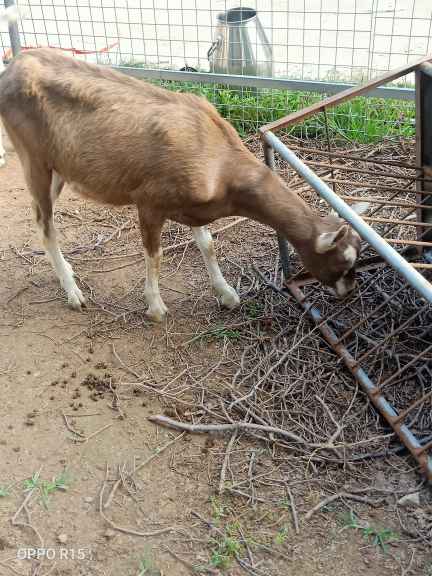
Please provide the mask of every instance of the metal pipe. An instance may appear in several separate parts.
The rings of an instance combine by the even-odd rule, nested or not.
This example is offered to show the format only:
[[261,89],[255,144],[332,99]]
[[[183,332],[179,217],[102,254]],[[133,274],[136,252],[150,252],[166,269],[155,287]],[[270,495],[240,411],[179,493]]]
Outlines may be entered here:
[[430,62],[425,62],[419,66],[420,71],[425,74],[431,77],[432,79],[432,64],[428,63]]
[[[194,72],[145,68],[136,68],[124,66],[116,66],[115,69],[128,75],[136,77],[161,80],[191,82],[209,84],[221,84],[246,87],[298,91],[304,91],[312,93],[337,94],[355,86],[351,84],[289,79],[234,75],[230,74],[216,74],[205,72]],[[415,90],[406,88],[377,88],[369,92],[364,97],[370,97],[401,100],[415,100]]]
[[[282,267],[283,275],[285,280],[289,278],[291,274],[291,270],[289,252],[288,243],[285,237],[277,233],[277,238]],[[275,170],[274,149],[265,142],[263,142],[263,149],[265,161],[267,165],[271,170]]]
[[361,236],[367,242],[421,294],[428,302],[432,303],[432,285],[418,272],[350,207],[336,194],[308,167],[272,133],[269,131],[262,134],[264,140],[289,163],[291,167],[311,185],[338,213],[341,217],[348,221]]
[[[18,26],[16,21],[8,23],[10,42],[13,56],[17,56],[21,50],[21,46]],[[15,5],[15,0],[4,0],[4,4],[5,8]]]

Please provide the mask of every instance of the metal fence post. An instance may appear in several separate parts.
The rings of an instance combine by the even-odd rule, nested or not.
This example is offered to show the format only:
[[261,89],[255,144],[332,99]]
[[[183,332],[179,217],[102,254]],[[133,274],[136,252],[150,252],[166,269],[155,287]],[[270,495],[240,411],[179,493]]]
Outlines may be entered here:
[[[21,46],[18,26],[17,21],[12,21],[14,22],[9,22],[9,34],[11,47],[13,56],[17,56],[21,50]],[[5,8],[15,5],[15,0],[4,0],[4,4]]]
[[[289,249],[287,240],[282,235],[278,233],[277,238],[281,262],[284,279],[286,281],[291,276]],[[269,168],[275,170],[274,150],[266,141],[262,140],[262,142],[265,160],[266,163]]]

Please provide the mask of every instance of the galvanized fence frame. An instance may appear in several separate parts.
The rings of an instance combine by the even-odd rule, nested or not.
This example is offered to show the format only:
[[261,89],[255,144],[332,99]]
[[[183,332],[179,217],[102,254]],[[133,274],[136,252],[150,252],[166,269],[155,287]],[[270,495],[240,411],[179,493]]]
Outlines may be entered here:
[[[426,108],[430,107],[429,99],[432,88],[432,54],[411,65],[403,67],[358,87],[328,98],[317,104],[260,128],[266,164],[275,170],[275,152],[331,207],[354,228],[368,245],[372,247],[387,265],[398,273],[405,281],[395,292],[399,293],[411,286],[421,296],[419,307],[412,315],[383,338],[361,354],[352,353],[349,349],[350,338],[375,315],[384,310],[383,302],[363,316],[354,325],[339,331],[332,327],[333,321],[351,307],[351,303],[343,304],[337,313],[323,314],[313,299],[308,298],[302,289],[302,283],[292,271],[287,241],[279,235],[278,240],[285,282],[283,292],[294,297],[321,332],[322,336],[333,349],[370,399],[373,404],[417,461],[423,474],[432,482],[432,438],[422,444],[406,422],[415,409],[425,408],[432,398],[431,344],[418,351],[411,360],[396,368],[396,372],[374,380],[368,369],[374,355],[383,354],[392,337],[409,328],[422,310],[432,311],[432,284],[416,268],[430,272],[431,264],[417,263],[418,256],[424,251],[432,253],[432,235],[430,176],[432,172],[432,133],[429,128],[423,130],[421,119]],[[413,168],[417,174],[413,179],[417,187],[411,190],[415,202],[411,211],[407,211],[407,216],[415,211],[416,219],[410,224],[422,226],[417,231],[417,240],[400,241],[400,248],[410,249],[415,263],[409,261],[392,246],[361,217],[321,178],[308,166],[275,133],[289,126],[339,105],[392,80],[412,72],[416,74],[417,152],[416,164]],[[406,378],[411,369],[420,370],[424,368],[428,373],[430,390],[419,397],[412,399],[411,403],[398,410],[387,399],[383,389],[391,383],[398,386],[398,380]],[[338,156],[329,147],[320,153],[324,157],[328,154],[330,165]],[[391,301],[393,293],[385,296]],[[382,169],[385,162],[379,161]],[[333,163],[335,171],[339,167]]]
[[[371,0],[335,3],[325,0],[183,0],[172,4],[165,0],[40,0],[20,0],[16,2],[23,11],[23,19],[10,27],[10,42],[3,32],[0,36],[4,50],[10,44],[15,54],[19,47],[16,40],[21,39],[22,46],[49,45],[75,51],[78,56],[106,63],[134,76],[164,82],[178,82],[212,87],[214,94],[222,87],[240,95],[245,88],[264,90],[271,94],[281,90],[319,94],[334,94],[382,72],[394,68],[396,64],[404,64],[432,50],[432,7],[422,0],[394,0],[391,8],[382,0]],[[217,14],[235,6],[251,7],[256,9],[273,47],[274,74],[271,78],[228,74],[214,74],[208,70],[207,53],[214,39]],[[367,96],[406,100],[414,100],[413,86],[398,86],[379,88]],[[258,97],[252,104],[245,99],[235,105],[239,114],[248,108],[266,106],[275,119],[284,114],[267,99],[263,105]],[[255,121],[250,121],[255,129],[260,126],[258,110]],[[5,5],[15,1],[5,0]],[[198,72],[189,71],[194,66]]]

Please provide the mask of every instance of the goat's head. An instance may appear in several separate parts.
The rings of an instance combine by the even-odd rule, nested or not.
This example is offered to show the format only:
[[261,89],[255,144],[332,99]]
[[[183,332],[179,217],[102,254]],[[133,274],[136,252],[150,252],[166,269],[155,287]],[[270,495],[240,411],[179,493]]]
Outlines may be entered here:
[[[360,252],[361,239],[359,235],[344,221],[336,213],[332,213],[318,220],[317,231],[313,246],[309,246],[307,250],[301,255],[306,267],[311,274],[330,289],[339,299],[346,296],[356,288],[355,271],[355,264]],[[362,214],[368,209],[368,203],[360,202],[350,207],[358,214]]]

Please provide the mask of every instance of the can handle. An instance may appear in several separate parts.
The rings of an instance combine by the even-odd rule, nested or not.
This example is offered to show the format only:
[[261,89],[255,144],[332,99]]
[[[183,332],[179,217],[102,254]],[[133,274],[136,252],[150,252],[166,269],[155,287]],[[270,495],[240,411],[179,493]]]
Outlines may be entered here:
[[222,36],[220,35],[219,34],[215,41],[213,41],[213,42],[207,53],[207,58],[209,61],[213,54],[220,45],[221,45],[222,41]]

